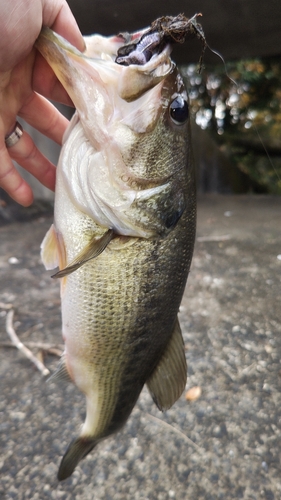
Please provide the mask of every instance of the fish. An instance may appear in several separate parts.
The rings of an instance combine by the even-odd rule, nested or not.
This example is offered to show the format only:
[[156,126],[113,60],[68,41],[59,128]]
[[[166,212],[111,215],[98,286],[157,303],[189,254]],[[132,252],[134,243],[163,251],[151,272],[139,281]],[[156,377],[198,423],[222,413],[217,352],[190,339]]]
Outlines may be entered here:
[[159,410],[166,411],[179,399],[186,385],[187,373],[185,350],[178,314],[192,259],[196,227],[196,191],[189,118],[188,95],[178,68],[170,57],[174,43],[182,43],[185,34],[178,40],[175,30],[185,22],[186,35],[195,25],[182,16],[178,18],[166,17],[141,31],[108,37],[96,34],[84,37],[86,50],[82,53],[49,28],[43,28],[35,46],[49,64],[73,101],[76,110],[65,134],[58,164],[55,193],[54,220],[41,245],[41,258],[47,270],[60,268],[53,276],[60,279],[62,330],[65,348],[58,368],[51,379],[72,381],[86,397],[86,418],[79,435],[71,442],[62,459],[57,478],[62,481],[70,476],[79,462],[101,442],[124,426],[132,411],[145,384]]

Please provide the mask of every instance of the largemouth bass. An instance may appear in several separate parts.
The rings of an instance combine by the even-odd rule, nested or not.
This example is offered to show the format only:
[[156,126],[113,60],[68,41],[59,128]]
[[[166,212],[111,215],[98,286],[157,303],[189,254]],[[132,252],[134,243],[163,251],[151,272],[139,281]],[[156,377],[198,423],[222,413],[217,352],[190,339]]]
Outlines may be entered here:
[[122,427],[127,420],[145,383],[159,409],[166,410],[178,399],[185,387],[187,372],[184,345],[177,316],[190,266],[195,238],[196,210],[194,169],[192,161],[187,94],[181,77],[170,57],[173,42],[178,42],[171,18],[164,18],[164,24],[153,23],[151,27],[140,32],[107,38],[97,35],[85,37],[86,51],[81,53],[49,29],[44,28],[35,46],[46,59],[69,94],[76,108],[76,112],[65,135],[57,171],[54,223],[42,243],[42,259],[47,269],[61,268],[55,276],[61,278],[62,327],[65,349],[56,376],[69,378],[86,396],[87,413],[80,434],[69,446],[62,460],[58,474],[59,481],[69,477],[78,463],[102,440]]

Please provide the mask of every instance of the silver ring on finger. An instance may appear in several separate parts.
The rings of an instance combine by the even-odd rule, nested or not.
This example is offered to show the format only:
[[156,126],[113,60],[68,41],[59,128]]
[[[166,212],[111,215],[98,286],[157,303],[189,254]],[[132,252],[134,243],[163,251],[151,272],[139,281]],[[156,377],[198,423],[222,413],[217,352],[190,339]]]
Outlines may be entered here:
[[17,120],[11,133],[6,136],[5,138],[5,142],[6,148],[9,148],[13,146],[18,142],[21,137],[23,133],[23,129],[21,125]]

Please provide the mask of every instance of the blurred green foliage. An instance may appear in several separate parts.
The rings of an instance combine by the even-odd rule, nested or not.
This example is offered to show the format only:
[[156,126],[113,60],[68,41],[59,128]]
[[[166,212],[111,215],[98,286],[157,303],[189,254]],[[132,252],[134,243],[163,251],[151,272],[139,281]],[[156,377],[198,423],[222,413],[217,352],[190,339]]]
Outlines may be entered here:
[[210,68],[206,66],[200,75],[197,66],[191,65],[184,68],[183,73],[187,78],[192,111],[196,122],[202,129],[208,129],[218,142],[221,148],[251,180],[251,184],[254,191],[281,194],[281,63],[280,58],[274,58],[243,60],[229,64]]

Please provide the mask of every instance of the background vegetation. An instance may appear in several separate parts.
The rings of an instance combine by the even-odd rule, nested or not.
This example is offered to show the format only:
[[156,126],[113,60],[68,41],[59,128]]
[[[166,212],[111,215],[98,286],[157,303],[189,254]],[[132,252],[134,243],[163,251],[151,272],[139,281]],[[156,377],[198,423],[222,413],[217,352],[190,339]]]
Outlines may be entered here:
[[219,145],[221,150],[235,163],[237,167],[249,177],[251,189],[255,192],[281,194],[281,63],[279,57],[259,58],[241,61],[210,68],[206,66],[199,75],[197,65],[189,65],[184,68],[184,73],[187,77],[189,87],[192,110],[196,123],[203,129],[207,129]]

